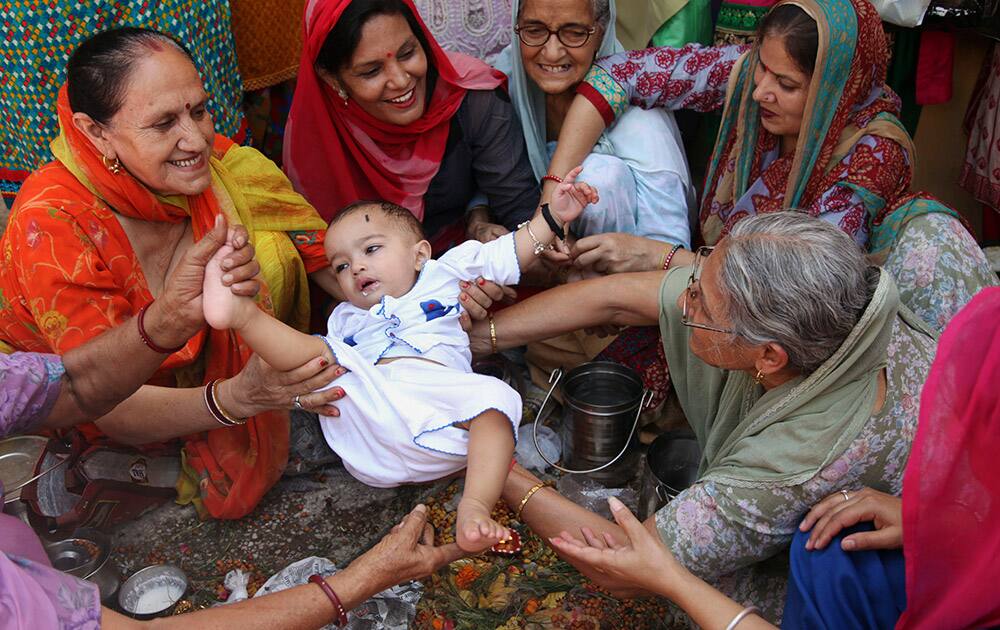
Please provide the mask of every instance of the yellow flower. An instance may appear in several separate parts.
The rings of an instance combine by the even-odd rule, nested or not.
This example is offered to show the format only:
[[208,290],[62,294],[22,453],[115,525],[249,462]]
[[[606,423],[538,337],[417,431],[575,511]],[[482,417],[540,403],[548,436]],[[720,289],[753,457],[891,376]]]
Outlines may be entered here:
[[40,317],[38,322],[40,327],[49,337],[58,339],[64,332],[68,324],[68,319],[62,314],[55,310],[49,310]]

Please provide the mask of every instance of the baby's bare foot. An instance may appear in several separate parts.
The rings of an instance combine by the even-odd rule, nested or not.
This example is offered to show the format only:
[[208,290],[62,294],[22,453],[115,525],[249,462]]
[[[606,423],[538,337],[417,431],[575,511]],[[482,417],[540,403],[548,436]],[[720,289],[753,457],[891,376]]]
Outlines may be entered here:
[[509,534],[508,530],[490,517],[491,509],[485,503],[477,499],[469,497],[463,497],[458,506],[456,524],[456,542],[461,549],[470,553],[479,553],[508,538]]

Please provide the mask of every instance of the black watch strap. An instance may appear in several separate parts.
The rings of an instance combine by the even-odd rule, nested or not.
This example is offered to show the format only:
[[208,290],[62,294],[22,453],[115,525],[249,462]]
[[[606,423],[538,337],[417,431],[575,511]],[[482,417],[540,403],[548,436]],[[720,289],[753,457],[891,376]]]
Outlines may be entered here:
[[551,230],[560,240],[565,240],[566,236],[564,229],[555,219],[552,214],[548,203],[543,203],[541,206],[541,214]]

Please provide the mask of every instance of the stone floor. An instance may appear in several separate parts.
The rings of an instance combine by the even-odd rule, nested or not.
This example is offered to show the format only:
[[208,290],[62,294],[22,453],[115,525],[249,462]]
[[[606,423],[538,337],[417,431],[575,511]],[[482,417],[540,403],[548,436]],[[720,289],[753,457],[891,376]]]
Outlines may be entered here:
[[283,478],[251,514],[237,521],[199,521],[193,507],[167,504],[113,531],[115,559],[124,578],[147,565],[163,562],[182,567],[192,583],[186,597],[194,606],[206,606],[217,602],[224,593],[220,591],[226,571],[240,567],[251,574],[251,584],[257,586],[268,577],[295,561],[313,555],[326,557],[341,567],[375,543],[417,503],[443,488],[443,483],[389,489],[370,488],[355,480],[338,463],[311,475]]

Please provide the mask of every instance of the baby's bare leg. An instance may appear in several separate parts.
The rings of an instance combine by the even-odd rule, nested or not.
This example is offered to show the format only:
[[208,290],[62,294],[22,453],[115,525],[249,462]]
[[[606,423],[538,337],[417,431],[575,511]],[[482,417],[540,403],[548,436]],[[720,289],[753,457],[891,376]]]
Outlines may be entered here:
[[500,496],[508,473],[514,449],[514,440],[510,420],[503,414],[495,410],[488,410],[468,423],[469,437],[468,459],[463,497],[459,503],[456,525],[456,540],[460,548],[468,552],[480,552],[495,544],[509,535],[508,531],[489,517],[493,508]]

